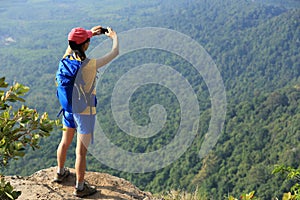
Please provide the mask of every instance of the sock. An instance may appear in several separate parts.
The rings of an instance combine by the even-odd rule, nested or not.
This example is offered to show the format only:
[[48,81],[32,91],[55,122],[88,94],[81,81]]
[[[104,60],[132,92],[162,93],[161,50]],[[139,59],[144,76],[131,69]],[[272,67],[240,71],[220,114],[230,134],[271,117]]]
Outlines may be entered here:
[[65,168],[57,168],[57,173],[61,175],[65,173]]
[[80,182],[76,181],[76,187],[75,185],[76,189],[81,190],[83,190],[84,186],[84,182]]

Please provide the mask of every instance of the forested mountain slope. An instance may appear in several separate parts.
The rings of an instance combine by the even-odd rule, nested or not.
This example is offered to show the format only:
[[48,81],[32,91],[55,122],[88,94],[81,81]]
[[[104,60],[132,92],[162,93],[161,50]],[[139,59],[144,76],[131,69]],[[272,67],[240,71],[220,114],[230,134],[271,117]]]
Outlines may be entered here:
[[[282,183],[281,179],[270,174],[275,164],[287,164],[295,167],[299,166],[299,149],[300,119],[299,110],[300,92],[299,88],[300,64],[299,48],[300,44],[300,12],[299,7],[288,8],[271,4],[262,4],[255,1],[237,0],[159,1],[100,1],[89,0],[83,3],[78,1],[72,5],[72,13],[69,5],[64,1],[18,1],[2,3],[0,16],[4,19],[0,26],[0,41],[2,46],[0,53],[2,60],[0,66],[1,74],[11,81],[16,80],[30,86],[32,90],[26,98],[28,104],[48,113],[54,118],[59,110],[55,94],[54,76],[57,64],[66,47],[66,35],[73,26],[91,27],[96,24],[113,27],[119,32],[135,28],[152,26],[173,29],[188,35],[202,45],[214,60],[222,76],[226,90],[227,100],[227,117],[222,135],[212,152],[202,160],[197,156],[210,119],[210,97],[205,84],[200,76],[196,76],[188,65],[166,52],[147,50],[120,57],[108,72],[106,86],[98,97],[101,107],[99,111],[100,121],[104,128],[111,131],[109,137],[122,148],[134,152],[149,152],[167,143],[172,139],[180,121],[178,102],[169,91],[159,87],[141,88],[131,101],[132,118],[144,126],[149,120],[148,111],[152,104],[161,103],[169,113],[166,126],[159,135],[148,140],[134,139],[125,135],[117,126],[111,113],[110,102],[110,94],[115,82],[125,71],[138,64],[153,62],[169,65],[186,75],[197,95],[201,112],[198,134],[188,151],[179,159],[167,167],[154,172],[139,174],[133,174],[117,171],[101,164],[90,155],[88,169],[106,172],[126,178],[141,188],[154,192],[172,189],[182,189],[193,190],[198,186],[200,191],[213,199],[221,199],[228,193],[236,195],[255,189],[259,197],[266,199],[281,195],[289,183]],[[6,174],[28,175],[42,168],[56,165],[56,156],[55,151],[61,135],[58,131],[42,142],[42,149],[36,152],[29,149],[24,158],[12,163],[8,169],[2,171]],[[69,153],[68,167],[74,165],[74,144]],[[123,60],[130,64],[121,69],[113,66],[121,66]],[[96,38],[92,42],[99,43],[104,38]],[[38,12],[31,13],[32,8]],[[293,6],[298,2],[291,1]]]

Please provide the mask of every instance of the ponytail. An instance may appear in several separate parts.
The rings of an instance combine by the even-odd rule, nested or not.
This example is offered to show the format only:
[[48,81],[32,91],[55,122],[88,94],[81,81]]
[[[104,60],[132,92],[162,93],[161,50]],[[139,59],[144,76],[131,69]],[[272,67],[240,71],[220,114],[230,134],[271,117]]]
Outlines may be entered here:
[[79,56],[82,61],[84,61],[86,59],[86,55],[83,49],[83,45],[88,41],[86,41],[80,44],[75,43],[77,42],[71,41],[69,39],[69,45],[70,47],[74,52],[77,56]]

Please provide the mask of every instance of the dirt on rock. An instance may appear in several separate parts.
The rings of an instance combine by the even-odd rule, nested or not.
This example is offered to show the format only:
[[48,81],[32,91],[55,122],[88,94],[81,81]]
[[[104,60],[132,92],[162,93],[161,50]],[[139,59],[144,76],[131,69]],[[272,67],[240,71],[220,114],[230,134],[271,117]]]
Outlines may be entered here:
[[91,172],[86,172],[85,179],[90,185],[96,186],[97,190],[97,193],[91,196],[84,198],[78,198],[73,196],[74,187],[75,183],[75,169],[70,169],[71,174],[63,182],[59,184],[53,182],[53,178],[56,172],[56,167],[51,167],[53,168],[44,169],[37,172],[32,175],[27,177],[13,176],[6,177],[6,180],[9,181],[16,191],[21,191],[22,193],[18,199],[23,200],[64,200],[87,199],[119,200],[151,200],[155,199],[151,193],[142,191],[128,181],[124,179],[113,176],[105,173]]

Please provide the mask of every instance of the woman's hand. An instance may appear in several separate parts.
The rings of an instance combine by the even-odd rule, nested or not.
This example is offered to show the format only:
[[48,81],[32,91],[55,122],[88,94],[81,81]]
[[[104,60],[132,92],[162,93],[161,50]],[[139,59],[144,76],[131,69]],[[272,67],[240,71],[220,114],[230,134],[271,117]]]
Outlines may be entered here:
[[107,28],[108,30],[108,34],[106,31],[105,35],[106,35],[112,39],[114,39],[116,36],[117,38],[117,36],[116,32],[112,30],[113,29],[109,27]]
[[91,29],[91,30],[93,34],[93,36],[100,35],[101,33],[101,28],[103,27],[100,26],[96,26]]

